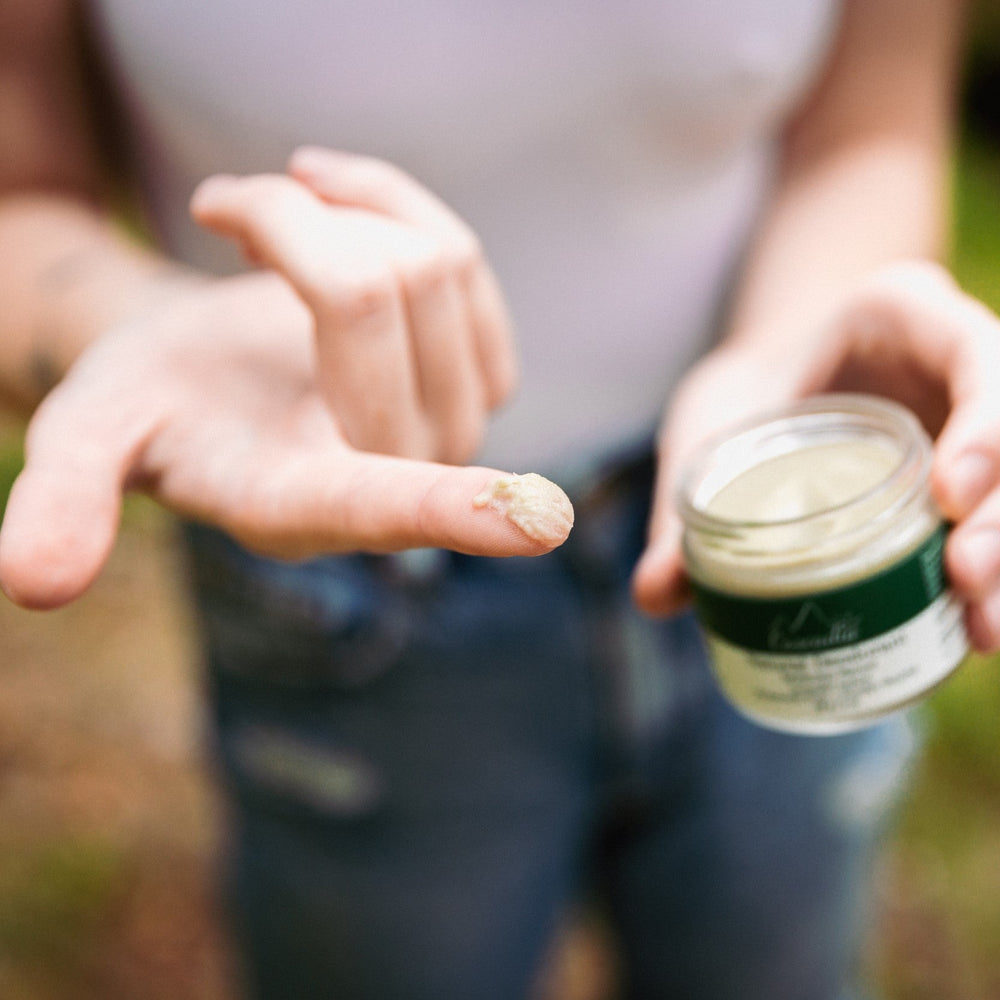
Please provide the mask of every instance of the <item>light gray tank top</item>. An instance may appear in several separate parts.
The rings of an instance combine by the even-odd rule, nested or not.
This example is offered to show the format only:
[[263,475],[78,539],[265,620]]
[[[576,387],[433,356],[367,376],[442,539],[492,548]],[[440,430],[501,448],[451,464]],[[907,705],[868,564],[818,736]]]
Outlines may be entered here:
[[106,49],[131,117],[145,191],[166,248],[190,263],[225,273],[240,265],[230,247],[190,223],[186,205],[195,183],[214,171],[247,172],[279,169],[294,146],[307,141],[384,157],[402,166],[446,200],[477,230],[504,286],[518,332],[523,375],[517,397],[495,418],[482,459],[514,471],[557,470],[624,445],[655,427],[672,385],[710,340],[730,278],[769,188],[775,130],[822,66],[836,28],[837,0],[425,0],[419,4],[381,0],[93,0]]

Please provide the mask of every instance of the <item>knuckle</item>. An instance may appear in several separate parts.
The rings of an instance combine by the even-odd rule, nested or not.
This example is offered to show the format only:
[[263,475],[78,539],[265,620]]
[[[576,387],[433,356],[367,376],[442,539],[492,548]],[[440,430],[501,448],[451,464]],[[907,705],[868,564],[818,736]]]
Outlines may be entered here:
[[453,241],[451,253],[454,268],[465,280],[471,280],[477,272],[486,267],[485,256],[481,242],[475,234],[463,225]]
[[279,175],[262,174],[243,178],[239,183],[243,200],[248,210],[258,217],[266,221],[281,220],[286,214],[297,189],[296,185],[289,179]]
[[878,270],[862,286],[862,298],[889,307],[901,308],[911,306],[915,303],[928,304],[943,295],[948,296],[957,292],[958,286],[946,268],[934,261],[923,259],[906,259],[889,263]]
[[483,255],[475,237],[452,239],[441,241],[429,236],[414,236],[399,267],[401,280],[409,293],[440,290],[444,285],[454,282],[462,289],[470,288],[478,270],[483,266]]
[[353,156],[343,164],[344,173],[353,190],[363,195],[369,195],[375,200],[383,200],[386,194],[396,190],[402,185],[411,183],[408,175],[400,168],[388,161],[376,157],[360,156]]
[[352,273],[332,265],[317,265],[312,267],[302,280],[302,293],[311,304],[318,318],[346,325],[360,324],[369,319],[382,314],[393,305],[398,296],[398,287],[393,275],[387,271],[376,270]]
[[408,294],[417,295],[438,291],[453,280],[455,272],[453,264],[448,255],[441,250],[434,242],[421,240],[412,250],[400,267],[400,281]]

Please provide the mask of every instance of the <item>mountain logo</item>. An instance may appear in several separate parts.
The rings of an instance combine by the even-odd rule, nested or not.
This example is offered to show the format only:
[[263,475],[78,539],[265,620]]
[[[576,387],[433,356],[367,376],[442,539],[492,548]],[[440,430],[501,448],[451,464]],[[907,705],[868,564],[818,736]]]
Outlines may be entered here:
[[861,632],[862,616],[849,611],[831,618],[815,602],[806,601],[792,618],[781,614],[772,621],[768,630],[768,648],[775,652],[803,652],[830,649],[858,641]]

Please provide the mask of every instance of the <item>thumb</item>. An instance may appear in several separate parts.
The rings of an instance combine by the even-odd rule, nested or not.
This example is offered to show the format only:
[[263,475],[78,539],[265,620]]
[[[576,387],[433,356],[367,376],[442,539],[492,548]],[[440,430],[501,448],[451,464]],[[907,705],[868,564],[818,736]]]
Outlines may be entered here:
[[85,462],[62,464],[39,460],[29,462],[11,489],[0,533],[0,586],[12,601],[26,608],[49,609],[64,605],[81,595],[95,579],[110,554],[116,535],[122,499],[116,483],[107,476],[96,475],[93,467]]
[[647,531],[647,544],[633,572],[632,583],[633,599],[640,610],[654,617],[668,616],[679,613],[689,603],[691,594],[682,551],[683,524],[677,506],[678,479],[689,448],[687,424],[678,437],[677,427],[684,422],[675,417],[668,422],[664,438],[665,446],[661,447],[653,493],[650,520]]
[[654,617],[679,613],[690,602],[690,588],[686,573],[682,547],[683,524],[677,506],[677,495],[684,470],[692,456],[710,439],[761,410],[787,402],[791,394],[792,377],[779,381],[776,389],[772,363],[763,354],[735,347],[717,348],[691,370],[675,394],[660,436],[659,460],[647,546],[634,571],[632,584],[633,598],[640,609]]
[[952,409],[936,441],[931,480],[933,493],[945,516],[958,523],[969,517],[984,498],[1000,484],[1000,398],[991,382],[1000,367],[1000,324],[990,314],[989,325],[982,323],[983,333],[966,327],[966,337],[957,340],[951,352],[951,383]]
[[666,616],[680,612],[690,600],[690,589],[684,566],[681,543],[682,529],[680,520],[672,510],[664,515],[658,529],[650,532],[650,540],[634,570],[632,582],[633,599],[640,610],[655,617]]
[[10,492],[0,531],[0,587],[14,603],[30,609],[50,609],[66,604],[81,595],[97,577],[114,546],[121,510],[123,470],[127,459],[102,445],[100,436],[88,431],[87,422],[74,419],[74,407],[54,398],[60,394],[58,388],[38,411],[28,431],[25,466]]

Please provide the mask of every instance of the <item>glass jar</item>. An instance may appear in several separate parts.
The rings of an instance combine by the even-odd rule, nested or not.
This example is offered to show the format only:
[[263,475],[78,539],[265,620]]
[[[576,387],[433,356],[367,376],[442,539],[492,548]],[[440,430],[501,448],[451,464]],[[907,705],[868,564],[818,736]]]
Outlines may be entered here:
[[932,443],[915,417],[900,405],[874,396],[822,395],[745,424],[704,446],[689,465],[680,490],[686,564],[716,677],[725,695],[741,713],[771,728],[809,734],[831,734],[859,728],[920,699],[959,666],[969,650],[960,607],[947,588],[942,558],[947,529],[929,494]]

